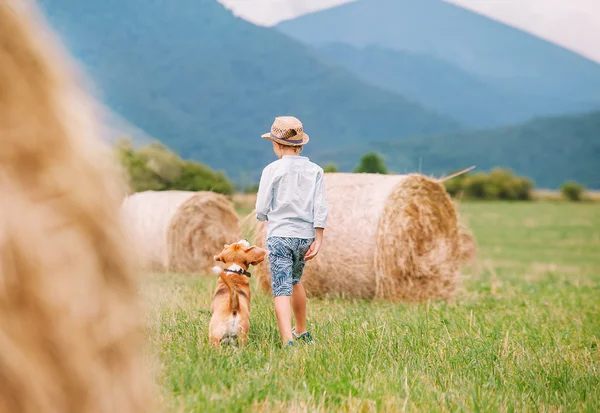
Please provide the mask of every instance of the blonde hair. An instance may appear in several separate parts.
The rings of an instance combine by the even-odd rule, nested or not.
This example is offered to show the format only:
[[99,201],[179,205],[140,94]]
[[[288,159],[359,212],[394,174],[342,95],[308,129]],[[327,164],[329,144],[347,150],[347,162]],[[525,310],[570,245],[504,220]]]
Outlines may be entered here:
[[303,146],[301,145],[297,146],[285,145],[278,142],[272,141],[275,143],[281,148],[279,149],[288,148],[293,148],[298,155],[302,153],[303,149]]
[[76,75],[42,20],[23,0],[5,0],[0,3],[0,135],[3,139],[0,154],[0,322],[0,412],[22,412],[139,413],[152,411],[150,386],[141,349],[144,345],[143,319],[137,291],[138,286],[127,242],[118,219],[118,208],[124,192],[121,179],[107,149],[99,141],[91,103],[74,82]]

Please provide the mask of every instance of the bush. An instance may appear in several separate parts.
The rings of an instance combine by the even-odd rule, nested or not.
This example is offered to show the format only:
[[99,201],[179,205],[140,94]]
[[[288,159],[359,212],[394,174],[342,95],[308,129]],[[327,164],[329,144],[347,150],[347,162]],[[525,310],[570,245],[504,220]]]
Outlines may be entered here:
[[582,185],[572,181],[564,183],[561,188],[561,192],[564,198],[570,201],[575,201],[575,202],[583,200],[583,195],[586,188]]
[[259,184],[255,184],[246,187],[241,191],[246,194],[254,194],[258,193],[259,188]]
[[495,195],[497,199],[506,200],[529,200],[531,197],[531,192],[534,186],[532,181],[523,177],[517,177],[511,170],[498,168],[491,171],[489,177],[490,185],[494,188],[490,191]]
[[360,163],[356,168],[354,172],[357,173],[366,173],[387,174],[388,170],[383,159],[380,154],[374,153],[368,153],[361,158]]
[[[453,197],[456,197],[464,195],[464,181],[467,175],[463,174],[449,180],[443,182],[447,192]],[[449,176],[459,171],[452,171]]]
[[127,140],[122,140],[116,144],[117,156],[128,177],[131,190],[135,192],[150,190],[165,190],[212,191],[225,194],[230,194],[234,192],[234,186],[224,173],[217,172],[202,164],[191,161],[185,161],[162,144],[155,142],[143,147],[136,151],[132,144]]
[[166,186],[170,186],[181,176],[184,163],[182,159],[162,144],[157,142],[154,142],[146,146],[142,147],[137,151],[137,155],[146,166],[149,169],[154,173],[158,180],[162,182]]
[[534,188],[534,182],[527,178],[521,177],[517,177],[513,180],[517,183],[516,200],[531,200],[532,192]]
[[169,189],[175,190],[192,191],[211,191],[224,194],[232,194],[234,191],[234,186],[223,173],[214,171],[206,166],[196,162],[190,161],[185,161],[182,167],[180,176],[173,182]]
[[493,189],[489,183],[488,175],[484,173],[478,173],[471,176],[467,176],[464,180],[462,190],[466,197],[470,198],[479,199],[486,199],[495,198],[495,194],[493,193]]
[[527,200],[531,199],[531,193],[534,187],[533,182],[527,178],[515,176],[511,170],[498,168],[488,173],[481,172],[471,175],[466,174],[455,178],[445,182],[445,186],[449,194],[453,196],[462,195],[468,198],[474,199],[497,200]]
[[324,168],[323,167],[324,173],[334,173],[338,172],[338,168],[337,168],[336,164],[332,163],[328,163]]
[[137,154],[129,141],[123,141],[118,143],[117,144],[116,149],[117,157],[126,174],[130,187],[133,192],[137,192],[149,190],[165,190],[165,184],[158,179],[157,179],[155,174]]

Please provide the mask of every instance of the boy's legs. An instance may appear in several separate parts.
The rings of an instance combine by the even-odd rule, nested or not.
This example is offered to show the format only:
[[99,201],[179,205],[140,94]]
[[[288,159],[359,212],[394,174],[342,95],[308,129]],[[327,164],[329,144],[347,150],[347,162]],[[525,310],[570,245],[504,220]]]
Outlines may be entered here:
[[308,251],[313,241],[312,239],[297,239],[297,247],[294,252],[294,256],[292,281],[293,285],[292,304],[295,321],[295,330],[296,334],[301,334],[307,331],[306,324],[306,292],[301,282],[300,282],[305,264],[304,257]]
[[306,295],[305,290],[302,283],[298,283],[293,286],[292,302],[293,312],[294,315],[296,334],[301,334],[307,331],[306,326]]
[[285,345],[291,341],[293,341],[292,330],[292,316],[290,302],[290,296],[279,296],[274,299],[275,311],[278,323],[279,330],[281,335],[283,344]]
[[291,247],[291,240],[286,238],[270,237],[267,241],[267,247],[270,252],[269,254],[270,268],[275,311],[282,340],[284,345],[293,340],[292,329],[292,314],[291,309],[292,283],[293,254]]

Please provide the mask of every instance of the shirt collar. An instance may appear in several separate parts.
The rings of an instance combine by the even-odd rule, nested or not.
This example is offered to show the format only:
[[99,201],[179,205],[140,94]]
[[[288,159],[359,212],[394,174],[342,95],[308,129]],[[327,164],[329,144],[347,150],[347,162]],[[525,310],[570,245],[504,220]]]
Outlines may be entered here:
[[308,160],[309,159],[305,156],[297,155],[283,155],[281,159],[287,158],[294,159],[304,159]]

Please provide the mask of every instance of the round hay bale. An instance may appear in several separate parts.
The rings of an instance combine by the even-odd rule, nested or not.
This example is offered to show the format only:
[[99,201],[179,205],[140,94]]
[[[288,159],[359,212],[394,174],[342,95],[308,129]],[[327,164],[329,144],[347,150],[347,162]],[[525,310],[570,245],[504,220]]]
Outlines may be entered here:
[[131,195],[122,203],[122,215],[135,240],[139,258],[145,268],[160,271],[171,271],[189,274],[199,273],[208,274],[214,264],[213,257],[226,244],[240,239],[238,217],[229,201],[225,196],[211,192],[167,191],[147,191]]
[[237,241],[242,237],[239,225],[239,218],[231,203],[225,196],[211,192],[200,192],[186,200],[178,209],[170,223],[167,235],[169,271],[186,273],[198,273],[209,274],[214,264],[214,255],[221,251],[224,244],[230,244]]
[[131,260],[128,241],[118,220],[118,209],[125,188],[109,148],[102,143],[100,129],[94,114],[94,105],[76,80],[80,77],[32,2],[20,0],[2,0],[0,5],[0,133],[2,144],[0,155],[0,320],[0,412],[150,413],[155,410],[152,374],[148,360],[154,358],[146,350],[145,326],[136,268]]
[[459,233],[460,245],[459,255],[460,257],[461,263],[466,264],[474,263],[478,257],[478,246],[474,235],[470,229],[465,226],[461,226]]
[[167,235],[170,224],[178,209],[182,204],[195,194],[195,192],[183,191],[145,191],[130,195],[123,201],[121,209],[123,219],[135,242],[134,246],[137,251],[138,259],[145,268],[158,271],[165,271],[168,267],[168,258]]
[[[447,299],[453,296],[457,283],[460,264],[460,245],[457,215],[455,208],[443,185],[436,180],[418,174],[402,175],[344,174],[334,173],[325,175],[329,212],[324,244],[319,255],[306,265],[303,283],[309,295],[318,296],[333,294],[356,298],[375,298],[393,300],[418,301],[429,299]],[[267,261],[259,266],[257,277],[262,288],[270,292],[270,277]],[[255,243],[265,245],[266,227],[262,224],[257,226],[255,233]]]

